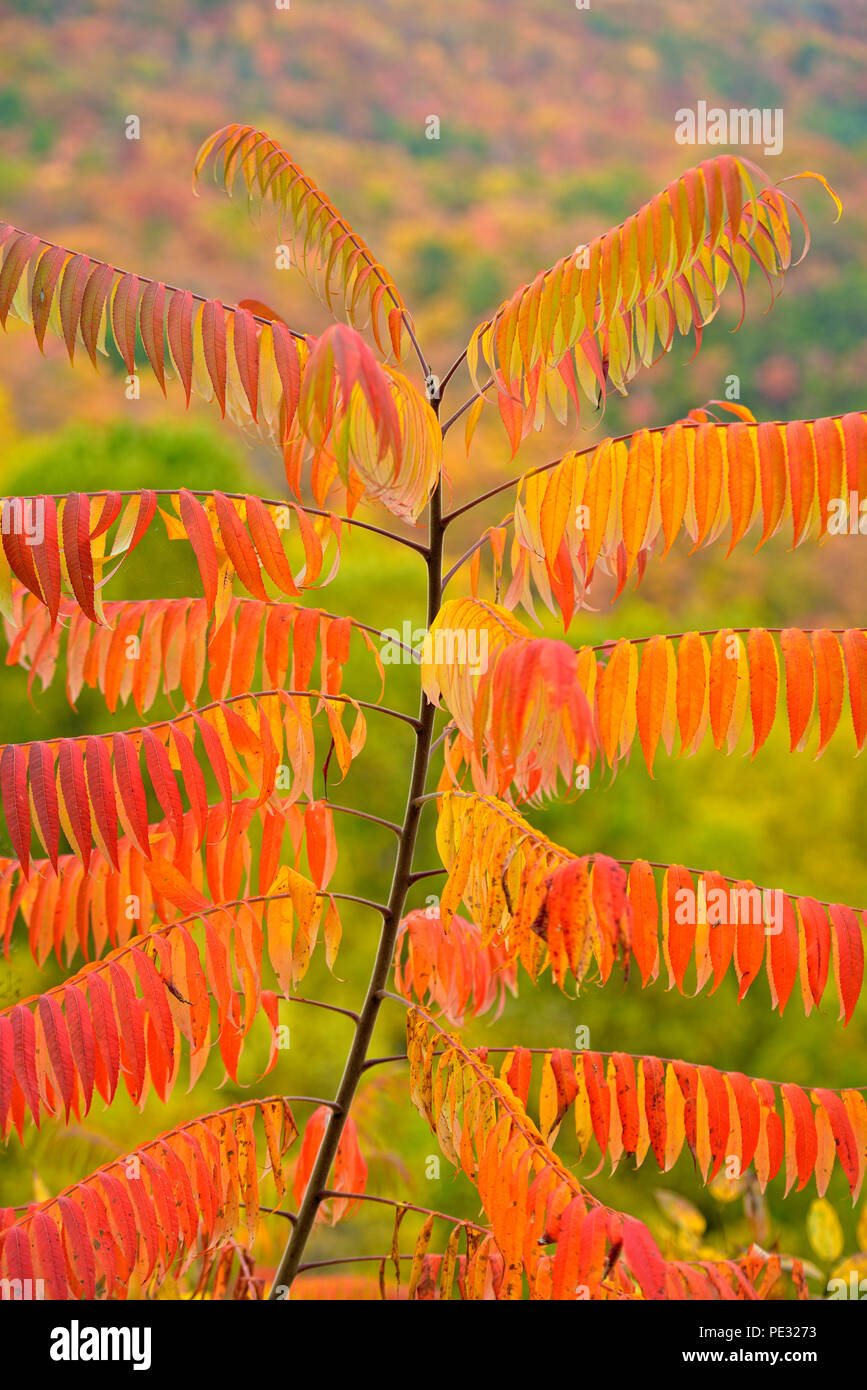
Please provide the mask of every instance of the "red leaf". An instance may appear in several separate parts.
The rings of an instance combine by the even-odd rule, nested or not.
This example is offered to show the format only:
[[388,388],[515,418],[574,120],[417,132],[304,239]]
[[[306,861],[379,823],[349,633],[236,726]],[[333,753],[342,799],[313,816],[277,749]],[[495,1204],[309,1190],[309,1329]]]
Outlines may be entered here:
[[12,572],[41,602],[46,603],[35,566],[32,546],[28,544],[23,534],[27,518],[24,511],[25,505],[29,499],[7,498],[2,503],[2,544]]
[[30,787],[37,820],[46,851],[53,868],[57,872],[60,827],[53,751],[49,745],[43,742],[36,742],[30,746],[28,765]]
[[532,1070],[532,1055],[528,1048],[516,1047],[514,1052],[511,1064],[506,1077],[507,1083],[526,1109]]
[[43,1280],[49,1298],[56,1300],[63,1300],[69,1297],[69,1291],[65,1260],[59,1232],[56,1225],[47,1212],[37,1210],[32,1215],[31,1222],[39,1275]]
[[812,1094],[814,1099],[822,1105],[827,1114],[834,1138],[838,1159],[845,1173],[851,1194],[855,1195],[858,1186],[860,1166],[857,1141],[845,1105],[838,1094],[823,1088],[814,1088]]
[[212,725],[202,716],[194,711],[193,716],[196,727],[202,738],[208,764],[213,772],[222,795],[227,816],[230,811],[233,798],[230,774],[224,751],[218,735]]
[[65,267],[62,277],[59,299],[59,310],[63,335],[71,363],[74,358],[74,350],[76,335],[79,326],[84,294],[90,272],[91,261],[85,256],[79,254],[72,257]]
[[308,1181],[331,1115],[330,1107],[322,1105],[315,1108],[311,1114],[305,1127],[301,1148],[296,1164],[293,1182],[293,1194],[297,1208],[303,1199]]
[[117,346],[129,374],[135,374],[135,352],[138,304],[140,285],[138,278],[134,275],[127,273],[121,277],[113,296],[111,309],[113,330]]
[[35,1022],[32,1012],[24,1005],[15,1005],[9,1014],[14,1044],[14,1063],[15,1075],[35,1121],[39,1126],[39,1087],[36,1059],[37,1055]]
[[67,1122],[75,1090],[75,1074],[69,1036],[65,1019],[55,999],[50,995],[39,995],[38,1007],[48,1053],[51,1062],[55,1086],[63,1100]]
[[283,424],[284,439],[288,434],[296,413],[300,396],[301,374],[298,351],[294,338],[284,323],[276,320],[271,323],[275,362],[282,385],[285,404],[285,418]]
[[176,848],[180,848],[183,837],[183,808],[179,790],[166,748],[151,728],[146,727],[143,732],[143,745],[146,763],[151,782],[162,810],[172,828]]
[[849,629],[843,633],[842,641],[845,655],[847,669],[852,720],[858,751],[862,749],[867,733],[867,638],[861,629]]
[[[579,1281],[579,1269],[581,1252],[580,1241],[583,1226],[587,1218],[586,1207],[582,1198],[575,1196],[561,1212],[559,1231],[552,1273],[552,1298],[559,1300],[575,1299]],[[601,1260],[597,1257],[594,1262],[601,1271]],[[583,1282],[589,1282],[586,1269]],[[605,1247],[605,1239],[603,1234],[602,1253]]]
[[795,1160],[799,1182],[797,1190],[801,1190],[807,1183],[815,1168],[818,1151],[818,1145],[813,1111],[808,1098],[801,1088],[790,1083],[781,1085],[781,1093],[791,1107],[796,1139]]
[[149,858],[151,853],[150,847],[146,797],[138,753],[132,740],[127,734],[119,732],[113,735],[113,756],[115,775],[122,806],[126,813],[135,842],[145,856]]
[[262,565],[269,577],[283,593],[297,597],[300,591],[296,585],[282,543],[280,533],[268,509],[259,497],[247,496],[246,501],[246,521],[254,544]]
[[215,299],[207,299],[203,305],[201,326],[203,350],[206,364],[222,414],[225,418],[227,365],[225,311],[221,302]]
[[209,611],[213,610],[216,604],[218,576],[218,565],[216,547],[208,515],[203,505],[187,489],[181,489],[179,493],[180,516],[195,554],[202,580],[205,597]]
[[603,1206],[596,1206],[591,1208],[581,1224],[579,1236],[579,1261],[576,1279],[576,1289],[581,1290],[586,1289],[590,1297],[597,1291],[605,1270],[605,1257],[609,1234],[609,1225],[612,1214]]
[[82,1089],[85,1111],[90,1110],[95,1074],[95,1055],[96,1045],[86,997],[78,987],[68,983],[64,989],[64,1008],[72,1055]]
[[141,1096],[147,1064],[142,1013],[139,1008],[139,1002],[129,975],[121,965],[113,961],[108,964],[114,993],[115,1013],[119,1027],[121,1046],[121,1058],[124,1064],[124,1079],[133,1101],[137,1104]]
[[131,947],[131,954],[134,960],[143,995],[150,1019],[154,1022],[155,1033],[163,1052],[169,1071],[173,1067],[175,1039],[175,1027],[168,1001],[168,994],[163,980],[150,958],[137,947]]
[[165,374],[165,330],[164,321],[165,285],[159,282],[152,281],[146,287],[141,298],[139,316],[139,324],[144,349],[162,391],[166,395]]
[[793,904],[789,896],[783,896],[783,921],[774,923],[775,930],[769,936],[767,967],[771,983],[772,1007],[778,1006],[781,1017],[798,975],[799,951],[799,934],[797,918]]
[[262,602],[267,601],[267,594],[263,585],[256,551],[233,503],[220,492],[215,490],[214,497],[221,538],[229,558],[245,588]]
[[67,1267],[71,1280],[77,1280],[80,1290],[79,1296],[92,1300],[95,1296],[96,1278],[96,1261],[87,1228],[87,1224],[81,1208],[67,1195],[59,1194],[57,1202],[62,1218],[64,1238],[69,1252],[70,1263]]
[[[351,1115],[346,1120],[338,1145],[334,1169],[334,1187],[336,1191],[361,1193],[365,1192],[368,1169],[359,1147],[355,1121]],[[339,1199],[334,1201],[332,1225],[349,1213],[358,1205],[357,1201]]]
[[500,415],[508,435],[512,452],[510,456],[514,457],[521,441],[523,426],[523,407],[521,402],[510,394],[500,391],[497,397],[497,402]]
[[709,1144],[713,1162],[710,1171],[710,1178],[715,1177],[726,1155],[726,1150],[729,1137],[729,1102],[728,1093],[723,1076],[713,1068],[708,1066],[700,1066],[699,1072],[707,1103]]
[[95,1056],[95,1084],[108,1105],[113,1099],[119,1075],[120,1059],[120,1042],[111,993],[108,984],[98,972],[92,972],[86,977],[94,1034],[97,1044]]
[[98,621],[94,605],[94,580],[90,526],[90,498],[87,494],[70,493],[65,502],[63,510],[62,529],[65,561],[74,595],[85,615],[93,621]]
[[8,315],[24,268],[31,256],[40,245],[40,238],[34,234],[20,232],[10,239],[0,275],[0,323],[5,328]]
[[80,317],[80,328],[83,341],[93,366],[97,368],[97,357],[104,307],[116,274],[113,266],[100,262],[89,275],[82,298]]
[[197,829],[196,849],[200,848],[205,836],[208,815],[207,792],[204,774],[196,758],[192,743],[185,733],[176,725],[172,725],[172,736],[180,765],[182,781],[188,797]]
[[234,311],[234,331],[233,342],[235,358],[241,380],[250,408],[253,420],[257,420],[259,363],[259,350],[257,329],[252,314],[240,304]]
[[623,1216],[623,1248],[625,1259],[645,1298],[655,1300],[664,1300],[667,1296],[665,1263],[647,1227],[630,1216]]
[[667,1125],[665,1109],[665,1068],[660,1058],[650,1057],[643,1057],[642,1064],[645,1085],[644,1094],[645,1112],[650,1140],[654,1155],[661,1170],[665,1168]]
[[0,1014],[0,1138],[5,1138],[7,1117],[12,1096],[14,1068],[14,1040],[12,1026],[9,1019]]
[[175,290],[170,298],[167,316],[167,334],[173,362],[183,385],[188,407],[190,402],[192,383],[193,353],[193,339],[192,330],[194,302],[191,292],[187,291]]
[[623,1147],[626,1154],[633,1155],[637,1150],[640,1131],[640,1119],[637,1100],[637,1093],[634,1060],[624,1053],[614,1053],[612,1059],[614,1064],[618,1107],[621,1121]]
[[60,791],[73,834],[74,847],[87,873],[89,867],[92,843],[92,831],[83,752],[78,742],[73,739],[61,739],[58,750],[58,765],[60,784]]
[[848,1024],[861,992],[864,970],[864,949],[862,931],[858,916],[851,908],[838,904],[831,904],[829,911],[834,930],[832,936],[832,948],[835,980],[840,1000],[839,1018]]
[[830,958],[831,932],[827,914],[823,906],[811,898],[797,898],[797,907],[804,927],[806,960],[808,981],[813,1001],[817,1006],[820,1002],[827,982]]
[[7,743],[0,756],[0,778],[3,809],[13,848],[19,859],[25,877],[29,876],[31,830],[27,786],[27,753],[25,747]]
[[608,1143],[610,1119],[610,1092],[605,1080],[604,1067],[599,1055],[584,1050],[582,1061],[592,1124],[596,1139],[602,1153],[606,1152]]
[[143,489],[140,494],[139,503],[139,510],[133,534],[127,550],[127,554],[131,553],[139,543],[148,528],[157,508],[157,500],[156,493],[149,489]]
[[61,599],[61,566],[58,536],[56,503],[54,497],[49,495],[35,499],[35,506],[42,508],[42,539],[30,545],[34,564],[45,603],[48,608],[53,628],[56,621]]
[[118,842],[117,821],[117,811],[111,767],[111,758],[105,742],[96,736],[89,736],[86,745],[86,768],[88,788],[97,828],[110,860],[115,869],[119,868],[117,849]]

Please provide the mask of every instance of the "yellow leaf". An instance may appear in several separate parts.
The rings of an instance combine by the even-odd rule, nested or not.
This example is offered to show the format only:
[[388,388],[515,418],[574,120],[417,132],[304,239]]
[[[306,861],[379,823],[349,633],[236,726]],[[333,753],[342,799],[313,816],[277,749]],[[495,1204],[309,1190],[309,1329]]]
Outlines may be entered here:
[[466,453],[469,454],[471,443],[484,403],[484,397],[479,396],[467,413],[467,417],[465,425],[465,445]]
[[539,1104],[539,1127],[546,1143],[552,1144],[559,1128],[557,1121],[558,1099],[556,1079],[551,1062],[550,1053],[544,1059],[541,1082]]
[[[848,1285],[856,1283],[850,1279],[850,1275],[854,1272],[858,1285],[863,1280],[867,1279],[867,1252],[861,1250],[853,1254],[845,1256],[832,1270],[829,1281],[837,1279],[842,1280]],[[863,1295],[859,1291],[857,1295],[860,1299]],[[848,1288],[843,1297],[848,1296]]]
[[747,1185],[747,1179],[745,1175],[733,1178],[727,1177],[724,1171],[720,1171],[708,1186],[708,1192],[718,1201],[725,1204],[735,1201],[743,1194]]
[[812,1202],[807,1215],[807,1236],[814,1251],[822,1260],[831,1261],[838,1259],[842,1251],[844,1242],[842,1226],[835,1210],[825,1198],[819,1198]]
[[407,1299],[412,1300],[420,1280],[424,1259],[431,1237],[433,1226],[434,1218],[431,1214],[426,1219],[420,1231],[414,1251],[410,1275]]
[[325,944],[326,960],[329,970],[333,971],[333,967],[337,956],[342,935],[342,926],[339,914],[333,899],[329,897],[326,909],[323,926]]
[[[179,516],[171,514],[162,507],[157,508],[164,521],[166,528],[167,536],[169,540],[187,540],[187,532]],[[173,502],[178,505],[174,497]]]
[[44,1182],[36,1170],[33,1170],[33,1200],[38,1203],[47,1202],[50,1200],[52,1195]]
[[700,1210],[691,1202],[677,1193],[662,1189],[656,1189],[654,1195],[659,1205],[667,1217],[676,1225],[693,1237],[699,1238],[705,1233],[706,1221]]
[[284,995],[292,994],[292,965],[293,911],[291,899],[279,895],[288,892],[289,877],[289,866],[281,866],[270,888],[267,909],[267,937],[269,958]]
[[218,580],[217,597],[214,612],[214,631],[220,627],[224,620],[233,597],[232,585],[235,574],[234,566],[227,560],[220,567],[218,574]]

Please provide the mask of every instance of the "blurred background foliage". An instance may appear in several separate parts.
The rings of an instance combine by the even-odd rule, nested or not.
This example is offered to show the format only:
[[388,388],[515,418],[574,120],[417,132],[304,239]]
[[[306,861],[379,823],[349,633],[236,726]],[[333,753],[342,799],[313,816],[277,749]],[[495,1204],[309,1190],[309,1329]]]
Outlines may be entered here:
[[[686,0],[614,1],[580,12],[563,0],[468,0],[447,12],[403,1],[295,0],[287,11],[265,2],[41,3],[7,0],[0,23],[0,216],[79,251],[231,302],[247,295],[270,301],[295,327],[317,332],[326,321],[299,279],[273,267],[277,230],[209,191],[194,202],[187,181],[195,148],[211,130],[231,120],[259,124],[281,140],[374,248],[408,297],[434,371],[445,372],[477,320],[545,264],[620,219],[705,152],[674,143],[674,111],[687,104],[783,106],[786,136],[780,157],[749,151],[776,178],[808,168],[822,170],[844,199],[844,219],[833,227],[829,203],[806,185],[791,185],[812,221],[813,247],[767,318],[760,287],[751,290],[746,324],[733,336],[738,306],[729,299],[691,367],[684,342],[576,439],[670,421],[723,392],[731,374],[759,419],[805,418],[864,407],[867,207],[864,9],[857,1],[768,0],[727,10]],[[574,850],[679,862],[858,906],[867,903],[861,764],[843,727],[821,759],[789,752],[783,722],[756,759],[705,750],[689,760],[658,760],[653,781],[639,758],[574,801],[530,812],[539,828]],[[145,376],[140,400],[127,401],[118,362],[71,372],[57,343],[41,359],[27,331],[0,340],[0,488],[4,493],[148,486],[281,490],[282,463],[194,404],[188,417]],[[573,999],[525,979],[500,1018],[467,1025],[473,1044],[571,1047],[583,1025],[594,1049],[653,1053],[808,1085],[865,1085],[865,1009],[843,1031],[828,1008],[807,1018],[794,997],[780,1021],[759,982],[739,1007],[733,979],[709,999],[666,994],[663,980],[642,991],[636,974]],[[865,560],[859,536],[792,550],[782,535],[754,556],[744,545],[725,563],[721,545],[691,558],[681,543],[613,608],[603,585],[569,629],[573,644],[697,627],[864,624]],[[751,1227],[742,1193],[704,1191],[687,1156],[665,1177],[650,1163],[592,1178],[597,1196],[646,1220],[670,1252],[739,1250],[768,1222],[763,1244],[819,1261],[805,1231],[813,1187],[782,1202],[783,1178],[775,1179]],[[217,1055],[189,1096],[180,1085],[167,1108],[150,1098],[139,1116],[124,1095],[67,1132],[49,1122],[0,1153],[0,1205],[46,1196],[158,1131],[248,1093],[222,1079]],[[475,1217],[473,1192],[442,1162],[439,1180],[426,1176],[435,1141],[407,1101],[400,1064],[368,1071],[356,1111],[374,1191]],[[332,588],[310,600],[379,627],[424,624],[424,573],[417,556],[356,531]],[[258,1093],[334,1094],[350,1024],[316,1009],[286,1005],[292,1044],[268,1079],[255,1081],[268,1055],[264,1029],[246,1054],[246,1076]],[[72,712],[58,683],[28,700],[25,671],[3,671],[4,741],[136,726],[134,708],[107,715],[100,697],[86,690]],[[556,427],[512,460],[494,411],[465,462],[461,429],[451,432],[446,461],[456,503],[577,442]],[[336,799],[401,819],[412,735],[372,714],[367,749]],[[302,992],[353,1007],[363,998],[378,922],[348,903],[334,981],[317,952]],[[158,542],[155,530],[112,584],[108,597],[180,596],[200,591],[188,549]],[[389,832],[339,817],[341,854],[334,888],[382,899],[394,856]],[[369,1205],[356,1219],[317,1233],[313,1258],[387,1250],[392,1226],[387,1209]],[[0,974],[2,1005],[63,978],[55,963],[38,972],[20,935]],[[452,528],[454,555],[511,508],[509,493]],[[850,1252],[866,1242],[839,1172],[828,1190]],[[387,702],[413,711],[417,676],[409,664],[387,667]],[[373,1044],[378,1055],[403,1049],[403,1010],[387,1004]],[[343,688],[374,699],[379,685],[369,655],[358,649]],[[276,1220],[263,1223],[261,1262],[272,1266],[286,1231]],[[435,865],[432,810],[427,811],[416,864]],[[141,118],[141,140],[123,137],[128,114]],[[453,410],[468,393],[463,376],[448,391]],[[441,140],[425,139],[428,115],[440,116]],[[432,879],[414,887],[413,906],[437,887]],[[681,1193],[691,1208],[657,1198],[656,1190]],[[558,1145],[571,1163],[568,1118]]]

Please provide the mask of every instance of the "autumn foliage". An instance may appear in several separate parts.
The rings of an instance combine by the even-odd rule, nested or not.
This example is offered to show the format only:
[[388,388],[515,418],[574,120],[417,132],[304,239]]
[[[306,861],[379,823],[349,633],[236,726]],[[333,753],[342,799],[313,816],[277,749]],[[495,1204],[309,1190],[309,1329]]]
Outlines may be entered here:
[[[147,370],[180,404],[197,395],[280,452],[287,482],[282,499],[198,490],[73,493],[4,502],[0,590],[8,663],[26,669],[29,689],[62,680],[71,706],[86,688],[141,721],[120,732],[49,738],[0,748],[0,792],[13,857],[0,861],[0,933],[6,950],[21,935],[39,966],[53,955],[68,973],[62,984],[0,1010],[0,1136],[14,1144],[29,1124],[67,1126],[124,1088],[136,1105],[198,1079],[216,1044],[227,1076],[236,1081],[253,1027],[271,1031],[268,1074],[278,1065],[280,1026],[319,945],[333,968],[342,941],[335,806],[314,785],[325,756],[343,776],[363,753],[370,719],[409,723],[416,741],[390,891],[381,908],[382,934],[337,1093],[300,1117],[308,1098],[264,1097],[191,1119],[46,1200],[0,1211],[0,1276],[43,1279],[52,1298],[153,1296],[170,1276],[199,1297],[288,1297],[318,1220],[360,1219],[367,1197],[364,1134],[352,1112],[380,1008],[406,1010],[406,1086],[444,1154],[478,1191],[481,1225],[395,1199],[394,1243],[379,1272],[382,1295],[466,1299],[753,1299],[808,1292],[800,1262],[754,1244],[725,1261],[665,1259],[645,1224],[599,1202],[554,1149],[562,1125],[572,1126],[582,1161],[673,1166],[686,1146],[704,1183],[733,1160],[762,1187],[783,1171],[787,1192],[813,1181],[821,1198],[837,1164],[856,1199],[867,1167],[867,1107],[861,1090],[805,1089],[699,1063],[597,1051],[471,1049],[454,1029],[509,1002],[526,976],[566,989],[628,973],[695,995],[735,977],[740,1001],[764,984],[774,1010],[833,1002],[844,1027],[862,996],[863,913],[676,864],[620,863],[593,844],[564,849],[535,829],[523,810],[575,788],[585,770],[694,753],[704,739],[731,753],[747,728],[753,757],[784,718],[792,749],[822,752],[845,717],[861,750],[867,735],[867,638],[861,629],[697,631],[588,646],[565,638],[598,573],[637,582],[685,531],[693,546],[761,544],[787,526],[794,545],[824,537],[834,499],[867,493],[867,414],[766,423],[715,402],[672,424],[584,447],[444,513],[443,437],[460,421],[469,458],[481,413],[499,413],[508,458],[549,418],[578,421],[688,335],[697,347],[725,295],[744,305],[747,279],[763,279],[773,300],[793,262],[792,196],[745,160],[722,154],[687,171],[627,220],[538,274],[481,323],[444,380],[432,373],[399,288],[322,192],[265,132],[233,124],[205,141],[194,168],[275,215],[298,268],[338,322],[313,339],[255,300],[232,306],[142,278],[1,223],[0,322],[30,324],[40,351],[54,334],[74,361],[117,353],[129,373]],[[417,716],[382,704],[387,678],[375,630],[306,601],[334,577],[349,534],[357,544],[369,504],[394,515],[428,571],[428,612]],[[103,590],[151,530],[190,548],[202,583],[199,595],[121,602]],[[423,808],[435,806],[442,887],[433,908],[406,910]],[[454,518],[502,491],[512,510],[446,573],[442,553]],[[356,648],[379,674],[379,700],[362,701],[343,689],[344,669]],[[263,1218],[289,1241],[270,1280],[255,1275],[256,1235]],[[469,376],[470,399],[444,420],[441,399],[460,368]],[[400,1226],[410,1209],[424,1217],[412,1250],[401,1250]],[[563,621],[564,639],[539,636],[538,603]],[[173,698],[172,717],[146,722],[158,695]],[[354,1296],[343,1277],[323,1280],[323,1296]],[[39,537],[24,534],[25,507],[39,510]],[[469,591],[444,594],[465,565]],[[427,515],[427,541],[405,530]],[[260,661],[266,688],[250,689]]]

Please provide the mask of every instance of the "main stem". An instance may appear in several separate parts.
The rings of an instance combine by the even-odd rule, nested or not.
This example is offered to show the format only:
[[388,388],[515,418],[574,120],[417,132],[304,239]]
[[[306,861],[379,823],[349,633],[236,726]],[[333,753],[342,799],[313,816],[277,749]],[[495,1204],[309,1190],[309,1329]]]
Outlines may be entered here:
[[[374,966],[328,1124],[269,1295],[269,1301],[286,1297],[299,1269],[315,1218],[328,1184],[339,1141],[363,1072],[394,954],[397,933],[412,878],[412,863],[423,804],[419,799],[424,793],[430,757],[435,706],[428,702],[422,690],[410,785],[388,900]],[[441,490],[439,483],[429,506],[429,542],[426,554],[428,579],[427,627],[431,626],[441,606],[443,533]]]

